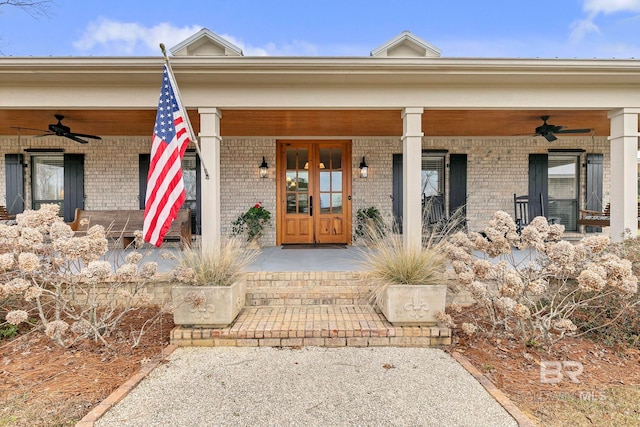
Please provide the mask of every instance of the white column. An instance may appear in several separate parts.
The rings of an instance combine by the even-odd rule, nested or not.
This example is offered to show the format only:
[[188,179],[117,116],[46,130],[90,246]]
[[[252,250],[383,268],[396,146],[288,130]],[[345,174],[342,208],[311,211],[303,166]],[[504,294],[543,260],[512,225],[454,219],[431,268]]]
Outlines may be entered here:
[[613,242],[622,241],[627,230],[631,236],[637,236],[638,228],[637,222],[638,208],[637,170],[638,132],[638,116],[640,109],[624,108],[609,112],[610,126],[611,180],[611,220],[610,235]]
[[201,204],[202,210],[201,216],[202,232],[202,250],[218,248],[221,240],[221,232],[220,185],[220,125],[221,113],[218,108],[199,108],[200,120],[200,147],[202,155],[202,160],[205,164],[209,173],[209,179],[206,179],[203,172],[201,183]]
[[402,113],[403,123],[403,219],[403,242],[406,247],[420,247],[422,243],[422,214],[421,191],[421,171],[422,149],[422,118],[423,108],[412,107],[404,109]]

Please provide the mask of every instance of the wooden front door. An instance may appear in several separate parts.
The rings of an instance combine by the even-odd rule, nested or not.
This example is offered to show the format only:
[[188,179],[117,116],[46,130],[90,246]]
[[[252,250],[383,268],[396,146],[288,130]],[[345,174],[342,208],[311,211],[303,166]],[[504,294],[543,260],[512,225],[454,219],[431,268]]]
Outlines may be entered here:
[[298,141],[280,141],[278,145],[278,161],[277,165],[278,175],[277,193],[278,205],[277,228],[278,244],[298,244],[351,243],[351,147],[349,141],[324,141],[320,142]]

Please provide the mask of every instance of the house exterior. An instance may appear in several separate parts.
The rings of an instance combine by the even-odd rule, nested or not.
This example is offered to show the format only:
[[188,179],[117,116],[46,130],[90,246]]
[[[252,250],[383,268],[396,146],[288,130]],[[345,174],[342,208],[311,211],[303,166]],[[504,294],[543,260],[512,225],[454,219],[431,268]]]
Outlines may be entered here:
[[[599,209],[611,202],[611,237],[618,240],[626,229],[637,234],[638,166],[638,116],[640,112],[640,60],[633,59],[442,58],[440,50],[407,31],[371,51],[370,57],[245,57],[240,49],[205,28],[172,49],[171,63],[202,152],[202,160],[189,150],[183,162],[187,192],[187,205],[194,210],[194,231],[201,234],[205,247],[231,232],[231,221],[258,201],[273,214],[274,221],[261,240],[264,245],[307,243],[353,243],[356,211],[373,206],[401,222],[405,244],[421,244],[422,200],[436,195],[449,212],[464,205],[469,230],[481,230],[496,209],[513,213],[513,194],[542,194],[545,214],[577,234],[588,230],[576,223],[579,208]],[[0,201],[12,214],[50,202],[61,203],[66,220],[71,221],[74,209],[142,209],[154,121],[164,58],[160,57],[0,57]],[[54,135],[40,136],[56,121],[55,114],[64,115],[63,124],[75,132],[102,136],[85,144]],[[544,137],[535,132],[544,123],[584,131]],[[263,157],[268,166],[264,178],[259,170]],[[200,160],[209,174],[206,178]]]

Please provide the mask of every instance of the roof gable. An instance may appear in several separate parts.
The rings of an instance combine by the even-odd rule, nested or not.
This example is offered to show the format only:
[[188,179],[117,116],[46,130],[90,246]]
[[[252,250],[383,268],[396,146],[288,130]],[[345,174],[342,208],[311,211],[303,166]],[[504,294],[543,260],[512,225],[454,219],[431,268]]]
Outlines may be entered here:
[[209,30],[204,28],[169,50],[175,56],[243,56],[242,50],[238,47]]
[[440,57],[441,53],[441,50],[416,36],[410,32],[405,30],[397,36],[379,47],[371,51],[371,56],[380,57]]

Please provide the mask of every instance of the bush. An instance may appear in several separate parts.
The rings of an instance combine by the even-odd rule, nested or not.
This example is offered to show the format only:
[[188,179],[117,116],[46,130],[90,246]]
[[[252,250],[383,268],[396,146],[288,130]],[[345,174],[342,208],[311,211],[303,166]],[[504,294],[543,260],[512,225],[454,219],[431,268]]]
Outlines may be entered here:
[[173,277],[179,282],[196,286],[210,285],[215,286],[230,286],[244,275],[244,269],[255,260],[259,252],[252,250],[245,250],[237,240],[229,239],[221,243],[219,248],[204,250],[197,247],[184,249],[177,257],[178,264],[173,271]]
[[[628,308],[637,292],[637,279],[632,270],[632,263],[608,251],[610,243],[608,236],[588,236],[576,245],[560,240],[565,228],[560,225],[549,225],[544,217],[536,218],[518,234],[513,219],[506,212],[496,212],[483,233],[455,233],[448,241],[447,252],[460,287],[470,292],[484,313],[474,325],[475,329],[490,334],[503,332],[520,336],[527,343],[541,342],[550,350],[552,345],[566,336],[586,332],[579,320],[581,311],[603,315],[606,303]],[[521,259],[515,256],[513,248],[520,249]],[[623,316],[612,318],[613,323],[623,321]]]
[[355,233],[356,239],[377,240],[386,236],[388,228],[379,210],[375,207],[359,208],[356,214],[356,226]]
[[[117,331],[125,314],[143,307],[151,301],[145,290],[158,269],[156,263],[149,263],[139,266],[142,255],[136,252],[129,253],[122,264],[103,259],[108,249],[108,243],[103,226],[91,226],[84,237],[74,237],[74,232],[58,215],[59,205],[43,205],[38,211],[28,210],[16,216],[17,225],[0,225],[0,298],[11,298],[17,306],[12,307],[4,316],[6,324],[16,326],[28,320],[32,315],[37,317],[45,334],[60,346],[67,346],[85,338],[90,337],[108,346],[105,339]],[[134,339],[136,346],[145,326]],[[148,319],[148,325],[157,319]]]

